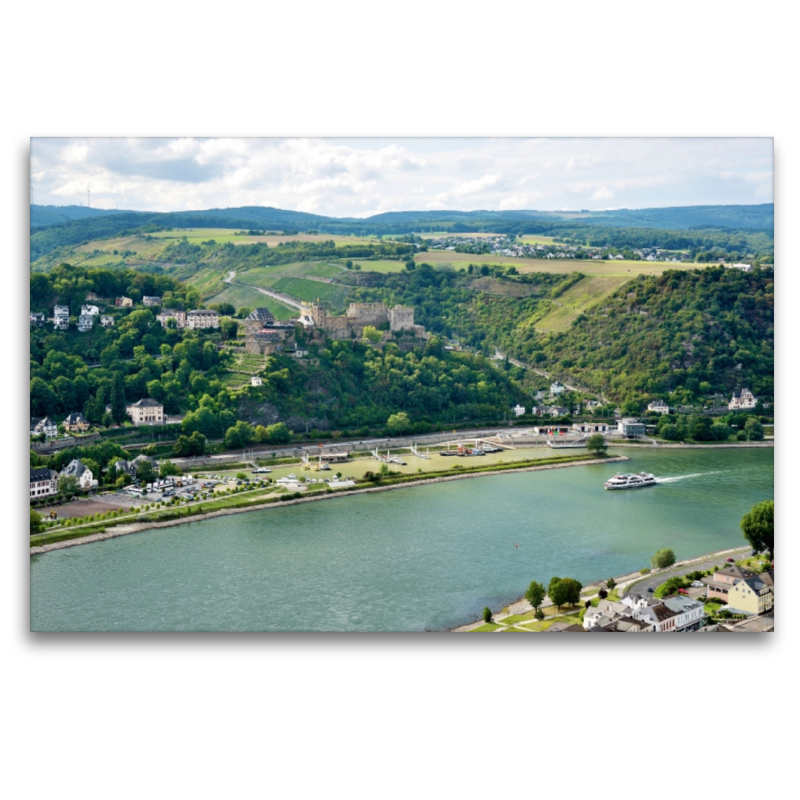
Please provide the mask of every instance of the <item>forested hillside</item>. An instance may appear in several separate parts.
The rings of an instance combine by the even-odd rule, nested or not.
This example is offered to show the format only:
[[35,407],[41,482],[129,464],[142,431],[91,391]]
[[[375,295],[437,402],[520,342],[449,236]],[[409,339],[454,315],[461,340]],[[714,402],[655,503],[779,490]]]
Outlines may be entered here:
[[773,205],[757,206],[717,206],[686,208],[629,210],[562,215],[555,212],[519,211],[490,212],[484,211],[457,212],[453,211],[391,212],[364,219],[336,218],[272,208],[252,207],[164,213],[127,211],[115,213],[99,210],[83,209],[89,216],[80,215],[80,206],[62,212],[70,220],[35,228],[44,219],[52,219],[58,209],[38,207],[31,209],[30,263],[56,250],[136,231],[153,231],[168,228],[253,228],[351,235],[399,235],[440,231],[457,232],[486,232],[546,235],[589,245],[699,250],[760,255],[771,254],[773,245]]
[[[418,321],[434,330],[490,352],[495,348],[622,402],[635,402],[677,391],[676,399],[690,401],[716,393],[727,394],[743,384],[767,400],[773,396],[774,345],[773,312],[774,301],[773,270],[762,269],[749,273],[719,268],[665,272],[661,277],[641,276],[628,283],[610,297],[581,315],[567,332],[547,335],[536,331],[536,322],[544,317],[575,277],[538,274],[495,279],[494,294],[480,289],[482,282],[462,273],[442,273],[424,265],[413,272],[369,277],[370,286],[354,290],[353,299],[399,302],[415,306]],[[530,297],[514,297],[506,287],[530,286]]]
[[[155,319],[154,309],[140,308],[113,309],[114,328],[95,326],[90,332],[56,331],[49,325],[30,329],[30,414],[61,419],[69,413],[81,410],[92,424],[105,425],[125,420],[125,404],[150,396],[164,403],[167,414],[187,414],[183,430],[221,438],[238,419],[267,424],[286,420],[299,429],[305,419],[322,428],[383,425],[391,414],[404,410],[415,424],[462,421],[466,419],[502,419],[509,407],[527,397],[512,371],[501,370],[479,355],[445,352],[441,339],[434,338],[422,349],[403,353],[397,343],[390,342],[380,351],[359,342],[308,343],[311,357],[301,361],[276,355],[264,360],[262,387],[232,388],[230,368],[235,357],[223,345],[237,334],[235,321],[223,318],[221,330],[164,329]],[[31,274],[31,310],[49,310],[56,301],[69,305],[75,314],[89,291],[110,299],[121,292],[137,300],[144,294],[162,294],[166,303],[180,303],[191,309],[198,299],[195,291],[170,278],[124,270],[86,269],[64,266],[47,273]]]
[[774,391],[774,272],[767,268],[748,273],[714,267],[703,270],[669,271],[658,277],[639,276],[604,302],[581,315],[567,332],[542,337],[531,330],[516,330],[505,337],[502,343],[519,357],[558,372],[569,374],[585,385],[603,391],[618,401],[635,401],[676,391],[676,399],[688,401],[716,393],[728,394],[744,385],[764,399],[771,399]]

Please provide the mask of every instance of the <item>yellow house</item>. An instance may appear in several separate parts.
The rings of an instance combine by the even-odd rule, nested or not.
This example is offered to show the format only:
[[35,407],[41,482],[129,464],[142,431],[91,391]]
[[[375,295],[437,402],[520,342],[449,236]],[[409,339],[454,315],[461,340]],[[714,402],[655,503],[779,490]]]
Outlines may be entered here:
[[763,579],[759,574],[739,581],[729,589],[727,601],[730,609],[750,614],[760,614],[772,609],[774,605],[774,596],[773,587],[768,579]]

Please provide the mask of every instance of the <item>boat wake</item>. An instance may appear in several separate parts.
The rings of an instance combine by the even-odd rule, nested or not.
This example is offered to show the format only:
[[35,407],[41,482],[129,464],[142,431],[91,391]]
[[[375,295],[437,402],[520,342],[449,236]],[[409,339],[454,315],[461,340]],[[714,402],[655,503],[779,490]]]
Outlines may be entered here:
[[721,470],[717,471],[713,471],[700,473],[695,473],[678,476],[666,477],[657,477],[656,480],[658,484],[671,483],[690,478],[696,478],[709,475],[720,474],[728,471],[726,470]]

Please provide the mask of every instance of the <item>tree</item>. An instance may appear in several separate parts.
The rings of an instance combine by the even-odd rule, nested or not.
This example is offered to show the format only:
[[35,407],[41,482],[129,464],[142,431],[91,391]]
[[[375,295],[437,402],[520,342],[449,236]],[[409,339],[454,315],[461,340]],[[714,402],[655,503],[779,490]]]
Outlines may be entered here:
[[756,504],[743,517],[740,524],[744,537],[756,552],[768,551],[771,561],[774,557],[774,499]]
[[151,483],[156,479],[157,474],[152,463],[149,461],[142,460],[136,467],[136,475],[141,484]]
[[560,580],[556,583],[551,585],[548,592],[550,599],[558,608],[560,611],[560,607],[568,602],[568,595],[569,591],[568,586],[562,581]]
[[663,548],[656,553],[651,559],[651,566],[654,568],[665,568],[671,566],[675,563],[676,559],[674,552],[668,548]]
[[37,512],[33,509],[30,509],[30,536],[40,532],[42,530],[43,526],[42,516]]
[[393,435],[402,434],[407,431],[411,424],[409,417],[405,412],[400,412],[389,416],[387,423],[387,428]]
[[597,454],[604,453],[607,449],[607,444],[603,435],[599,433],[596,433],[589,437],[586,447],[588,451]]
[[580,593],[583,587],[579,581],[571,578],[563,578],[560,585],[566,587],[566,602],[570,605],[577,605],[580,601]]
[[381,332],[373,326],[364,326],[362,333],[363,337],[374,343],[380,342],[382,336]]
[[126,419],[126,402],[122,374],[116,373],[114,382],[111,393],[111,413],[115,422],[120,423]]
[[238,323],[232,319],[224,318],[220,320],[220,329],[222,334],[225,339],[233,340],[236,339],[238,331]]
[[606,599],[608,596],[608,592],[605,587],[601,587],[598,592],[598,596],[602,599]]
[[541,608],[537,608],[534,615],[536,620],[540,622],[544,620],[545,616],[544,612]]
[[525,597],[534,609],[538,609],[542,604],[546,595],[545,587],[540,583],[532,580],[525,594]]
[[612,576],[612,578],[609,578],[606,582],[606,586],[609,591],[612,591],[616,586],[617,585],[615,580]]
[[64,475],[59,478],[58,485],[58,492],[68,499],[77,494],[80,488],[78,479],[74,476],[70,475]]
[[483,619],[485,623],[492,623],[492,613],[490,607],[484,607],[482,614]]
[[160,473],[161,477],[165,477],[178,475],[182,474],[181,469],[170,461],[166,460],[161,462],[160,467]]
[[749,440],[764,440],[764,429],[760,421],[753,417],[750,417],[745,424],[744,430]]

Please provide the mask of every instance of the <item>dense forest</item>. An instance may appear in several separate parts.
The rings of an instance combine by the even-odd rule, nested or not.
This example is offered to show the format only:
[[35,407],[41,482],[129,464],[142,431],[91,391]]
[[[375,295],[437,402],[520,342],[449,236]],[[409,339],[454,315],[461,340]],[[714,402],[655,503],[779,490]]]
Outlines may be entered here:
[[687,401],[717,393],[726,395],[745,385],[759,397],[772,400],[774,389],[774,270],[761,268],[750,273],[713,267],[703,270],[669,271],[657,277],[639,276],[608,299],[579,317],[567,332],[544,337],[520,330],[506,340],[510,350],[524,359],[545,365],[549,369],[566,372],[576,379],[619,400],[641,400],[675,391],[675,399]]
[[[536,331],[535,323],[551,309],[551,301],[578,276],[532,275],[494,278],[493,293],[480,290],[481,283],[468,273],[442,272],[424,265],[410,272],[369,277],[370,285],[354,289],[353,299],[414,305],[417,322],[490,353],[495,346],[506,353],[622,402],[645,404],[646,399],[676,391],[675,399],[686,402],[717,393],[728,394],[743,384],[767,400],[773,397],[774,341],[774,293],[772,269],[759,269],[750,273],[713,267],[703,270],[669,271],[658,277],[639,276],[602,303],[581,315],[566,333],[547,335]],[[531,294],[526,297],[512,296],[511,291],[530,286]],[[504,283],[509,293],[500,293]]]

